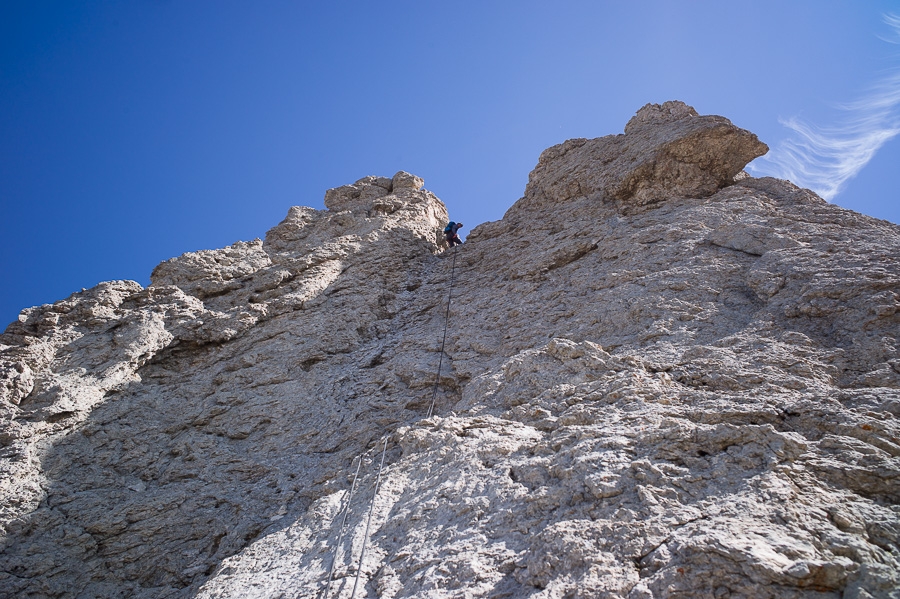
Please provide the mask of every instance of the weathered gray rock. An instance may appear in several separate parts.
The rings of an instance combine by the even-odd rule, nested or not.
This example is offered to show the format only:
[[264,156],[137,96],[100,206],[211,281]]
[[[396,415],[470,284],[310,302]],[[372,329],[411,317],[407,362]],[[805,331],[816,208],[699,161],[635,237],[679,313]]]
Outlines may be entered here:
[[424,184],[424,180],[419,177],[403,171],[400,171],[393,176],[392,183],[392,189],[396,190],[405,189],[410,189],[417,192]]
[[731,183],[749,161],[767,152],[768,148],[751,133],[736,127],[723,117],[698,115],[694,109],[680,102],[670,101],[662,105],[650,104],[643,107],[626,125],[625,134],[594,139],[572,139],[544,151],[537,166],[530,176],[526,197],[537,196],[558,201],[583,196],[600,201],[616,201],[623,212],[676,197],[706,197]]
[[[369,177],[326,194],[327,211],[296,207],[260,241],[181,256],[158,266],[147,290],[131,282],[107,283],[52,305],[28,309],[0,338],[3,551],[0,555],[0,597],[319,597],[326,596],[348,598],[359,573],[358,597],[896,597],[900,582],[900,227],[838,208],[785,181],[735,176],[765,146],[721,117],[703,117],[680,102],[644,106],[620,136],[568,142],[544,152],[521,199],[501,221],[476,226],[456,254],[455,292],[433,418],[424,419],[432,399],[452,261],[438,254],[446,210],[415,176]],[[377,492],[382,437],[389,441]]]
[[179,257],[170,259],[158,265],[151,275],[151,284],[157,287],[168,286],[177,286],[187,293],[201,299],[222,295],[240,288],[240,279],[272,264],[269,256],[263,249],[263,242],[257,239],[252,242],[238,242],[231,246],[220,250],[205,250],[185,254]]

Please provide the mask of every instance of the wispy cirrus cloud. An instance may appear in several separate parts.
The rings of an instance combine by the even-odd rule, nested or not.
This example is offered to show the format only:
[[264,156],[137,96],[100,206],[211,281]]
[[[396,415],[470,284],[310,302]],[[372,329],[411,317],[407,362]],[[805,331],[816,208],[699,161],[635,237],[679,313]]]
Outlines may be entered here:
[[[870,88],[864,96],[854,102],[838,105],[841,115],[833,126],[819,127],[794,118],[779,121],[793,133],[749,168],[757,175],[770,175],[791,180],[798,185],[812,189],[829,202],[840,192],[844,184],[861,170],[884,144],[900,133],[900,70],[883,78]],[[900,16],[890,14],[883,17],[890,30],[890,36],[881,38],[891,43],[900,44]]]
[[892,29],[892,34],[887,37],[881,36],[878,38],[893,44],[900,44],[900,15],[888,14],[883,17],[884,22]]

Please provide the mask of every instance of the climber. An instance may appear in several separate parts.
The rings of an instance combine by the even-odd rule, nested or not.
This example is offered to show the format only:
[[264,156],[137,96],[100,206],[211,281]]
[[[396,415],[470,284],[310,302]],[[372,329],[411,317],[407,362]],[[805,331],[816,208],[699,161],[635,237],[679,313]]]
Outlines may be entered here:
[[448,225],[445,227],[444,232],[447,242],[451,248],[458,244],[463,244],[459,237],[457,231],[464,226],[462,223],[455,223],[451,220]]

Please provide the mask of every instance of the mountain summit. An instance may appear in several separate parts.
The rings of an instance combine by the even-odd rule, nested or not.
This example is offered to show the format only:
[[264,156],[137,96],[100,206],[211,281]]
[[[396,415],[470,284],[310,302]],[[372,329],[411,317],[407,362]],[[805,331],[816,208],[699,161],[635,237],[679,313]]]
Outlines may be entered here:
[[900,227],[839,208],[784,180],[751,178],[741,169],[768,149],[753,134],[677,101],[643,106],[620,135],[566,141],[543,152],[521,197],[501,220],[480,225],[453,251],[442,243],[447,209],[414,175],[372,176],[326,192],[324,211],[295,206],[263,239],[183,255],[158,265],[147,288],[129,280],[104,283],[53,304],[26,309],[0,338],[0,527],[0,597],[277,598],[531,597],[896,598],[900,574]]

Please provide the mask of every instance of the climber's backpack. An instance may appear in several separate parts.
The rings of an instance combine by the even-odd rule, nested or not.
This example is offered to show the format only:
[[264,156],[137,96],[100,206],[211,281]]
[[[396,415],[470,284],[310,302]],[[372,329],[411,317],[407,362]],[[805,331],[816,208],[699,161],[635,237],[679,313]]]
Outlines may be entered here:
[[456,222],[451,221],[444,229],[444,233],[447,234],[454,232],[453,227],[454,229],[455,223]]

